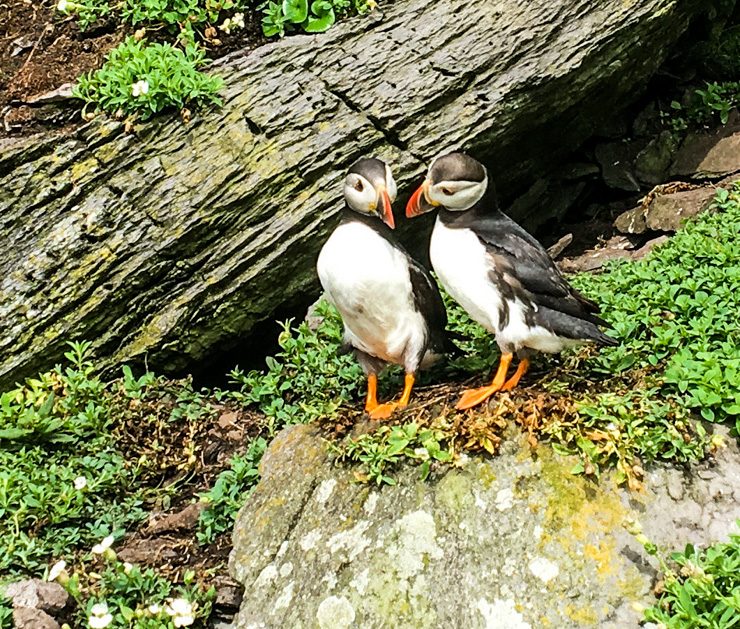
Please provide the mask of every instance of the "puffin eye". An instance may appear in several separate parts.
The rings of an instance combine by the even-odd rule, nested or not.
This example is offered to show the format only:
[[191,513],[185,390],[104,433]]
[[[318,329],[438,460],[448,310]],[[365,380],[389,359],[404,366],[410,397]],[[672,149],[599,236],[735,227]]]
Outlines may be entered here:
[[451,196],[455,193],[453,191],[448,188],[442,188],[441,190],[444,195]]
[[358,179],[354,186],[355,190],[359,191],[357,192],[362,192],[364,187],[362,181],[359,179]]

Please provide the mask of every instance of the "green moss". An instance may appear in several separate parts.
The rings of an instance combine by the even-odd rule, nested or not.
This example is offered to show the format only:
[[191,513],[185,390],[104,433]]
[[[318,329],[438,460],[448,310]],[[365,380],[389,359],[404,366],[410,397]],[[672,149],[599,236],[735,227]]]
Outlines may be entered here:
[[466,513],[474,504],[474,498],[472,492],[472,483],[471,479],[467,474],[457,471],[451,471],[445,475],[437,485],[435,496],[437,503],[441,505],[454,521],[458,522],[464,517]]

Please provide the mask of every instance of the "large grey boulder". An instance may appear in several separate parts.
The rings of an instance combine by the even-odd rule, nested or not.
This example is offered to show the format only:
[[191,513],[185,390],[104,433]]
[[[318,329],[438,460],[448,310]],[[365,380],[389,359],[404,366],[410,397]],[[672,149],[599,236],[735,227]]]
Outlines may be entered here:
[[375,153],[391,160],[403,193],[419,178],[424,164],[443,149],[463,146],[488,162],[504,193],[512,194],[553,168],[614,111],[636,97],[693,18],[708,7],[692,0],[529,0],[397,0],[367,18],[349,20],[320,36],[297,36],[223,59],[214,68],[225,79],[224,108],[195,115],[189,125],[174,117],[163,117],[125,132],[122,123],[95,121],[74,132],[0,140],[0,351],[0,386],[5,386],[59,360],[69,339],[89,338],[102,367],[147,360],[150,368],[168,372],[190,369],[244,342],[257,325],[312,301],[318,291],[313,264],[322,242],[338,218],[343,171],[359,156]]
[[735,444],[723,452],[713,466],[706,465],[690,474],[670,467],[647,472],[645,492],[635,494],[617,486],[607,475],[598,484],[570,474],[574,461],[554,455],[546,445],[530,453],[522,437],[510,438],[496,458],[469,457],[421,482],[417,468],[400,471],[396,486],[377,488],[354,482],[351,470],[336,467],[328,460],[326,444],[311,426],[296,426],[283,431],[270,446],[262,463],[262,480],[237,518],[230,567],[233,576],[246,587],[242,606],[234,624],[240,629],[291,627],[333,629],[389,627],[518,629],[588,627],[620,629],[636,627],[641,616],[634,606],[651,602],[656,568],[622,524],[637,519],[650,539],[671,550],[686,542],[701,543],[726,538],[740,514],[740,455]]

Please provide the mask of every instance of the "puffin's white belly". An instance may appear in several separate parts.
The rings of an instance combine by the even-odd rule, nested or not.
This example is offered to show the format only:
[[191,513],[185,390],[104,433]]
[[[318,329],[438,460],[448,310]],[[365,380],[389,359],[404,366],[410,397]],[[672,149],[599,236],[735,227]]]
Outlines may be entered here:
[[531,327],[526,323],[525,306],[520,300],[508,301],[508,319],[502,328],[499,320],[503,298],[489,275],[493,265],[484,245],[472,230],[446,227],[437,217],[430,244],[430,258],[435,271],[447,291],[468,313],[474,320],[496,336],[497,343],[504,352],[512,352],[524,348],[545,352],[558,352],[579,342],[560,337],[539,325]]
[[498,331],[499,312],[502,302],[502,297],[489,276],[490,264],[485,247],[471,229],[458,229],[446,227],[438,217],[430,241],[430,259],[435,272],[450,296],[462,306],[472,318],[490,332],[494,333]]
[[412,288],[406,256],[369,227],[361,223],[350,222],[339,226],[330,237],[321,251],[317,264],[319,278],[328,298],[340,312],[345,328],[345,339],[356,348],[378,358],[410,368],[424,345],[426,338],[426,323],[414,305]]

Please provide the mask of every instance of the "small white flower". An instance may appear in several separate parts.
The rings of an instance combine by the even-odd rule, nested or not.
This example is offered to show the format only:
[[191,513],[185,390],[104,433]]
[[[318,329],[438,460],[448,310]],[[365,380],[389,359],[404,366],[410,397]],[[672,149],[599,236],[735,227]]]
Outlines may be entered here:
[[64,571],[66,567],[66,561],[60,560],[52,566],[48,574],[47,579],[49,581],[55,581]]
[[129,575],[134,566],[129,562],[124,562],[123,565],[123,569],[125,574]]
[[160,605],[156,604],[150,604],[148,608],[148,612],[152,615],[154,616],[159,615],[162,609]]
[[420,447],[414,449],[414,453],[420,460],[425,461],[429,459],[430,457],[429,453],[427,449],[428,448]]
[[233,15],[231,21],[232,27],[236,27],[241,29],[245,27],[244,18],[244,14],[240,12]]
[[69,4],[67,0],[59,0],[57,6],[57,10],[60,12],[65,13],[67,12],[69,8]]
[[167,613],[172,616],[181,615],[188,615],[192,613],[192,606],[190,602],[185,599],[179,598],[171,601],[166,609]]
[[104,615],[108,613],[108,608],[107,604],[103,602],[104,603],[98,603],[94,605],[91,609],[91,615],[100,616]]
[[149,83],[145,80],[140,80],[132,85],[132,94],[134,97],[138,97],[142,95],[147,94],[149,90]]
[[219,29],[228,34],[230,34],[231,31],[232,23],[231,19],[228,18],[227,17],[219,27]]
[[170,601],[165,607],[166,613],[171,616],[175,627],[184,627],[192,625],[195,620],[193,613],[193,607],[190,602],[181,598]]
[[76,477],[73,482],[75,490],[81,490],[87,487],[87,481],[86,477],[82,476]]
[[103,629],[109,625],[113,620],[113,616],[108,611],[108,607],[106,603],[99,603],[94,605],[91,609],[90,615],[88,619],[89,627],[92,629]]
[[93,554],[102,554],[111,547],[114,541],[113,536],[106,536],[100,543],[93,546],[92,551]]

